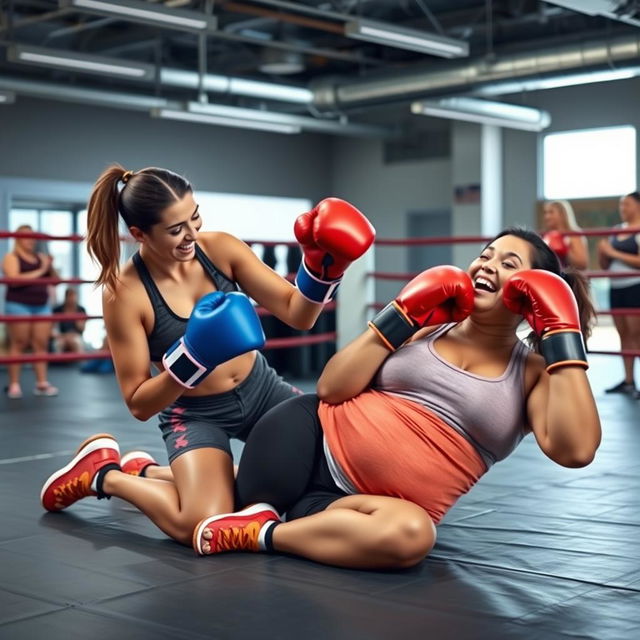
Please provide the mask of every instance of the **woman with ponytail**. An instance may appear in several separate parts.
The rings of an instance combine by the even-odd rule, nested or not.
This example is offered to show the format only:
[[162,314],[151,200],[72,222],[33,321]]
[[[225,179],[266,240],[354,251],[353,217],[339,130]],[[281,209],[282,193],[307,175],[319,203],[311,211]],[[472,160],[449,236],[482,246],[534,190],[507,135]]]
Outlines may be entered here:
[[[396,298],[373,318],[365,332],[331,358],[318,381],[317,394],[287,400],[263,417],[252,431],[241,457],[236,484],[238,507],[252,506],[228,515],[215,514],[203,520],[194,530],[194,550],[204,555],[237,550],[287,553],[342,567],[384,569],[409,567],[421,561],[435,543],[437,524],[460,496],[467,492],[492,465],[507,457],[527,434],[532,433],[545,456],[565,467],[583,467],[593,460],[601,435],[598,413],[586,374],[587,363],[584,344],[594,316],[584,277],[577,272],[563,272],[555,254],[536,232],[515,228],[506,229],[485,246],[466,271],[448,265],[426,269],[406,285]],[[515,333],[524,319],[532,329],[529,349]]]
[[[82,497],[121,497],[145,512],[161,530],[179,542],[190,545],[194,525],[206,515],[232,510],[234,503],[234,473],[229,438],[245,440],[257,420],[272,407],[300,392],[285,382],[270,368],[260,351],[265,337],[248,295],[294,329],[310,329],[337,286],[343,270],[373,242],[373,228],[356,208],[338,199],[329,198],[297,219],[294,230],[306,254],[295,287],[260,261],[246,244],[225,232],[201,232],[202,218],[192,187],[184,177],[165,169],[152,167],[133,172],[113,164],[98,178],[88,203],[88,251],[101,267],[97,283],[103,286],[103,309],[108,341],[122,395],[132,415],[144,421],[160,413],[160,429],[166,444],[170,467],[160,467],[149,454],[134,451],[121,457],[116,440],[108,434],[98,434],[83,442],[72,461],[45,481],[40,498],[45,509],[58,512]],[[120,264],[120,225],[122,221],[140,248],[121,268]],[[332,265],[321,272],[319,263]],[[336,241],[332,228],[341,231]]]

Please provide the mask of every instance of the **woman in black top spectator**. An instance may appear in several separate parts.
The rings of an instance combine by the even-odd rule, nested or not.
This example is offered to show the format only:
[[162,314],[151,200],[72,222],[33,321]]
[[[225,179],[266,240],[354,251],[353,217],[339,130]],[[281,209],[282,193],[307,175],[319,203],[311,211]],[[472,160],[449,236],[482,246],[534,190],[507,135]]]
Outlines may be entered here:
[[[15,240],[14,250],[4,256],[2,267],[5,276],[20,281],[7,287],[5,307],[5,312],[10,315],[46,316],[51,314],[51,308],[48,302],[49,295],[48,284],[31,283],[34,279],[57,276],[52,266],[52,256],[36,252],[36,239],[20,237]],[[52,327],[51,321],[33,322],[8,322],[9,348],[9,356],[19,355],[31,348],[35,354],[46,354]],[[34,395],[55,396],[59,391],[47,381],[47,361],[40,361],[33,364],[36,380]],[[8,365],[9,376],[8,397],[13,399],[23,397],[20,382],[21,364]],[[32,227],[28,225],[21,225],[16,232],[33,232]]]
[[[622,224],[618,225],[619,233],[599,242],[598,247],[598,257],[601,268],[616,272],[630,272],[638,269],[638,274],[627,277],[610,278],[610,309],[633,309],[640,308],[640,233],[627,233],[626,228],[640,228],[640,192],[636,191],[621,198],[619,208]],[[614,323],[619,334],[622,350],[640,350],[640,315],[614,315]],[[609,393],[627,393],[639,397],[634,380],[634,356],[623,356],[625,379],[605,391]]]

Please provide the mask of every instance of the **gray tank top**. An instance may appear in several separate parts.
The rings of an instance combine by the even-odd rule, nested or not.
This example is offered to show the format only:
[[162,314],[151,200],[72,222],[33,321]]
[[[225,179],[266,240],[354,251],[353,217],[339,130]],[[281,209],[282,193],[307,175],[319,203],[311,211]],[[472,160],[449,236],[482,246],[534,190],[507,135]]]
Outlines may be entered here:
[[526,419],[526,402],[524,384],[524,371],[529,348],[519,340],[513,349],[507,368],[498,378],[488,378],[465,371],[442,359],[434,349],[434,341],[455,326],[455,322],[440,327],[424,339],[407,344],[388,357],[379,370],[371,387],[375,389],[399,396],[422,405],[434,413],[464,437],[476,448],[488,467],[509,455],[527,432]]

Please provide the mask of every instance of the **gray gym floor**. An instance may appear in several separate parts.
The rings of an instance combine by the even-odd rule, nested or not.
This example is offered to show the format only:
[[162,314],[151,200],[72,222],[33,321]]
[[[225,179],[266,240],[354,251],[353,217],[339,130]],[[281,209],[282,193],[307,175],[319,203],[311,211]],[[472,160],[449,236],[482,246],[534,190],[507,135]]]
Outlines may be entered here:
[[[229,638],[399,638],[508,638],[545,639],[557,638],[640,639],[640,402],[625,397],[604,395],[603,388],[616,381],[619,364],[604,356],[592,356],[590,374],[600,409],[604,435],[595,463],[581,470],[563,469],[545,458],[530,435],[509,459],[495,466],[453,509],[439,528],[438,543],[429,558],[411,571],[371,572],[335,569],[292,557],[243,554],[201,558],[165,537],[143,515],[121,501],[83,500],[61,514],[44,513],[38,501],[42,481],[66,461],[82,439],[93,432],[106,431],[118,436],[122,451],[142,447],[165,461],[163,443],[154,421],[139,423],[128,414],[112,375],[81,375],[76,367],[53,367],[50,378],[62,390],[57,398],[0,399],[0,505],[0,638],[94,639]],[[23,371],[24,389],[28,392],[31,372]]]

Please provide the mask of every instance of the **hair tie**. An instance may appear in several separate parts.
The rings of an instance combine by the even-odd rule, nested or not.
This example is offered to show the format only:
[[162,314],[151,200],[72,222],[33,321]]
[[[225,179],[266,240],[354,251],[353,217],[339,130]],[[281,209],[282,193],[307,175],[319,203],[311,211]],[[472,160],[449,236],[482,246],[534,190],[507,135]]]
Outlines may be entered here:
[[570,284],[569,277],[569,273],[563,270],[563,271],[560,272],[560,275],[565,282],[567,282],[567,284]]
[[133,174],[133,172],[131,171],[125,171],[122,176],[121,179],[121,181],[125,184],[127,183]]

